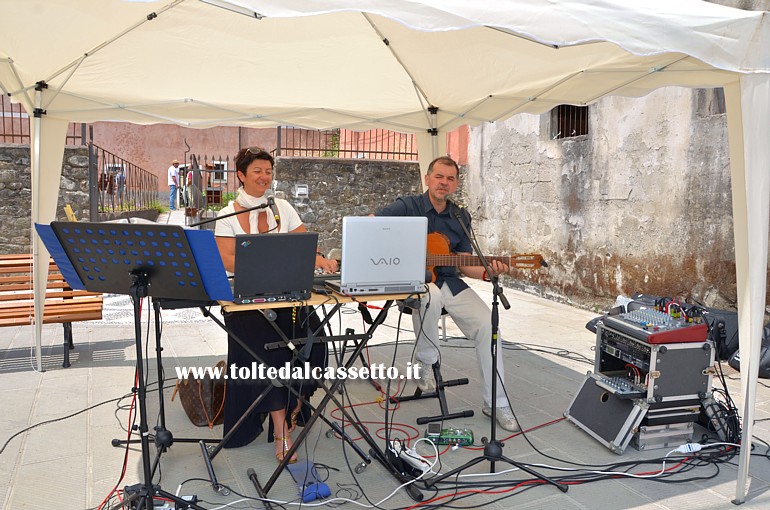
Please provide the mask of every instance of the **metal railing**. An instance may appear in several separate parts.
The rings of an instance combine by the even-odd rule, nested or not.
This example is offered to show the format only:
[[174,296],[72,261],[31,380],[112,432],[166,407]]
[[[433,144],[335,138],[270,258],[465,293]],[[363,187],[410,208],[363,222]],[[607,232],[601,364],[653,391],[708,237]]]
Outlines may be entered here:
[[291,157],[358,158],[385,160],[399,160],[414,161],[418,159],[416,140],[414,134],[407,134],[381,129],[357,132],[344,129],[324,130],[312,130],[281,126],[277,128],[277,144],[276,155]]
[[195,154],[190,154],[179,168],[181,188],[181,200],[184,206],[199,210],[211,207],[217,209],[225,205],[232,200],[240,185],[236,176],[235,163],[231,160],[231,156],[215,156]]
[[[30,120],[28,115],[20,104],[11,103],[9,99],[4,95],[0,95],[0,143],[26,145],[30,145]],[[68,127],[66,142],[67,145],[77,145],[82,146],[87,145],[86,130],[86,124],[82,123],[70,123]]]
[[91,186],[90,199],[90,210],[93,221],[97,212],[117,212],[143,210],[156,208],[160,205],[157,176],[118,156],[92,143],[89,143],[89,173]]

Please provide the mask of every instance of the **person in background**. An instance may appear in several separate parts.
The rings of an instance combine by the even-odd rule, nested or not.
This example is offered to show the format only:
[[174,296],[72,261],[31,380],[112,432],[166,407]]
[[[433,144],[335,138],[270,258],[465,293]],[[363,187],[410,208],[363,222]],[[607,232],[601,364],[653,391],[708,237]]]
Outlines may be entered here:
[[[272,433],[267,441],[275,440],[275,457],[280,462],[292,444],[290,434],[302,416],[303,408],[295,395],[284,387],[273,387],[225,446],[229,448],[242,446],[251,442],[261,433],[265,413],[269,414]],[[215,230],[216,242],[226,270],[231,274],[235,271],[235,235],[274,232],[307,232],[298,214],[287,200],[276,198],[275,202],[280,215],[280,226],[267,208],[229,217],[218,221]],[[265,193],[272,185],[274,160],[270,154],[258,147],[240,150],[235,158],[236,175],[241,183],[236,200],[219,211],[221,216],[266,203]],[[264,344],[282,340],[260,310],[225,313],[225,322],[229,330],[249,344],[268,366],[282,367],[285,363],[294,361],[290,349],[264,350]],[[228,432],[270,381],[228,379],[226,385],[224,435]],[[274,322],[288,338],[306,337],[307,327],[315,331],[320,323],[314,312],[308,313],[304,307],[290,308],[275,308],[276,316]],[[253,359],[231,335],[228,339],[228,366],[251,366]],[[326,343],[314,345],[310,358],[310,365],[326,367]],[[332,272],[337,269],[337,262],[318,254],[315,263],[316,269]],[[301,393],[309,398],[316,386],[312,380],[292,381]],[[297,461],[295,456],[289,462]]]
[[119,208],[123,206],[124,197],[126,182],[125,172],[121,166],[116,174],[115,179],[117,187],[118,196],[118,200]]
[[168,178],[169,194],[169,210],[176,210],[176,199],[179,180],[179,173],[178,169],[179,165],[179,160],[174,159],[171,165],[168,169],[167,174]]
[[[416,360],[422,367],[421,378],[417,380],[418,387],[424,392],[435,391],[435,381],[431,367],[439,358],[438,324],[443,307],[466,337],[474,342],[476,354],[484,385],[482,413],[490,417],[494,414],[499,425],[508,431],[517,432],[520,428],[513,414],[500,381],[505,381],[502,356],[498,356],[498,374],[496,402],[491,402],[492,385],[491,326],[491,310],[471,288],[461,279],[461,275],[488,281],[488,276],[483,267],[465,266],[459,268],[453,267],[436,267],[436,282],[428,284],[430,296],[422,296],[419,310],[412,313],[414,331],[419,332],[415,355]],[[437,232],[445,235],[452,253],[461,254],[472,254],[471,243],[455,215],[458,211],[470,232],[470,215],[447,198],[457,190],[459,179],[459,168],[456,162],[448,157],[439,157],[430,163],[425,179],[426,192],[421,195],[399,197],[391,204],[376,212],[375,216],[424,216],[428,218],[428,233]],[[497,273],[508,272],[508,266],[495,259],[489,266]],[[498,331],[498,353],[503,353],[499,343],[501,337]]]
[[193,185],[193,171],[192,167],[188,167],[185,173],[186,177],[184,183],[184,190],[183,194],[185,207],[191,208],[196,208],[198,205],[198,201],[196,200],[196,196],[199,192]]

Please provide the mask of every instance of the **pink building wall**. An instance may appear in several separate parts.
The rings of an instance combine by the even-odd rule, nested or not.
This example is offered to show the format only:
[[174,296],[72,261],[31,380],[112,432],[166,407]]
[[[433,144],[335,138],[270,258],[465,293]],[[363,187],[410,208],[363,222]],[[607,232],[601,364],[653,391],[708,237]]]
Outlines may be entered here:
[[[229,157],[231,164],[230,170],[235,169],[232,165],[233,158],[240,148],[257,146],[273,152],[277,145],[277,130],[273,128],[257,129],[253,128],[221,127],[200,130],[165,124],[142,126],[127,123],[109,122],[98,122],[93,124],[93,139],[95,144],[121,157],[158,176],[160,190],[168,190],[166,172],[172,160],[177,159],[183,164],[190,161],[190,154],[206,155],[210,158],[224,159]],[[461,165],[467,164],[468,156],[469,127],[463,126],[447,134],[447,153]],[[190,152],[185,156],[186,147],[185,140],[190,146]]]
[[[121,157],[158,176],[160,190],[168,190],[166,172],[172,160],[177,159],[183,164],[190,163],[191,154],[225,159],[229,157],[231,167],[228,169],[234,169],[232,160],[240,148],[258,146],[270,151],[276,149],[276,129],[272,128],[259,129],[232,127],[219,127],[207,129],[194,129],[171,125],[162,124],[143,126],[119,122],[98,122],[93,124],[93,140],[95,144]],[[185,140],[190,147],[189,151],[186,155],[187,147]]]
[[463,125],[452,131],[447,134],[447,154],[451,157],[460,165],[466,165],[468,161],[469,127],[467,125]]

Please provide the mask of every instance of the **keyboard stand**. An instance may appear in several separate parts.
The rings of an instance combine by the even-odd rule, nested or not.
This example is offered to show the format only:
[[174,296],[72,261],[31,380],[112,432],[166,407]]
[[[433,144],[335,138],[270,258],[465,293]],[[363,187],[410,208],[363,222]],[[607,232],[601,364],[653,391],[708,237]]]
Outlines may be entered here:
[[[332,402],[340,408],[345,420],[349,423],[369,446],[369,455],[374,458],[393,475],[401,485],[413,480],[394,468],[367,429],[350,415],[336,395],[344,383],[345,379],[335,379],[331,386],[325,381],[319,381],[318,387],[325,394],[315,408],[311,406],[312,414],[292,446],[285,454],[284,459],[275,470],[270,478],[264,485],[260,484],[255,475],[249,471],[249,478],[254,484],[261,497],[265,497],[288,462],[306,438],[315,422],[320,419],[327,405]],[[224,302],[220,302],[224,311],[233,312],[255,309],[277,308],[283,306],[317,306],[334,303],[328,315],[322,319],[321,323],[314,333],[314,337],[318,337],[318,334],[340,310],[343,304],[357,302],[356,297],[336,294],[330,296],[314,294],[307,302],[293,302],[240,305]],[[386,294],[388,295],[366,296],[366,298],[386,302],[377,315],[362,336],[350,356],[342,365],[348,371],[356,360],[362,358],[362,353],[375,331],[387,318],[388,311],[395,300],[407,298],[408,294]],[[351,446],[364,461],[355,467],[358,473],[362,472],[371,461],[369,457],[351,442]],[[406,486],[406,490],[415,501],[423,501],[423,494],[411,484]],[[226,331],[226,326],[218,319],[211,314],[207,315]],[[309,404],[291,385],[289,389],[304,403]],[[336,424],[330,424],[336,433],[341,433],[342,429]],[[293,340],[295,346],[305,340]],[[336,339],[349,340],[348,335]],[[257,355],[253,351],[249,353],[258,360]],[[242,346],[244,341],[234,337]],[[314,338],[314,341],[326,341],[319,338]]]
[[[371,461],[370,457],[354,443],[350,437],[334,422],[330,420],[323,415],[324,408],[329,401],[325,398],[316,408],[297,389],[288,384],[286,388],[293,393],[301,403],[308,406],[312,414],[292,446],[286,453],[283,459],[274,472],[268,483],[263,486],[257,486],[261,497],[265,497],[275,482],[278,476],[304,440],[314,422],[319,418],[326,423],[349,444],[362,460],[363,467],[358,467],[362,471]],[[262,401],[272,388],[268,386],[252,403],[223,438],[221,442],[205,456],[206,465],[209,473],[212,485],[216,485],[216,479],[213,466],[211,461],[227,443],[245,421],[255,407]],[[274,349],[280,346],[287,349],[290,344],[296,346],[304,342],[304,339],[296,340],[289,340],[281,330],[272,321],[267,321],[284,341],[268,344],[264,347]],[[245,341],[233,334],[222,321],[213,315],[207,314],[211,319],[231,336],[258,362],[262,362],[256,353],[248,347]],[[342,403],[335,399],[331,399],[341,408],[346,420],[355,423],[349,415],[347,415]],[[327,319],[315,331],[312,336],[316,337],[328,321]],[[319,381],[319,388],[328,393],[328,389],[324,381]],[[342,305],[336,305],[335,313]],[[278,303],[270,303],[275,308]],[[343,380],[335,380],[335,385]],[[322,341],[323,336],[317,338]],[[358,335],[367,338],[367,335]],[[359,435],[362,431],[357,429]]]

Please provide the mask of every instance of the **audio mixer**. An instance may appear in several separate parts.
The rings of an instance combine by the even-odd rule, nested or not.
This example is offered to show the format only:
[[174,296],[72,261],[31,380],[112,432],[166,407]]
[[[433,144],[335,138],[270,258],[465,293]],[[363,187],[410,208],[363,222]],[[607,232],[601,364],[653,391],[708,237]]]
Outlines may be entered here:
[[594,374],[595,384],[622,399],[638,399],[645,398],[647,394],[646,388],[635,384],[623,377],[613,376],[607,376],[600,374]]
[[707,338],[707,327],[705,323],[693,323],[681,318],[675,318],[665,313],[650,309],[641,309],[617,315],[605,317],[601,320],[608,327],[626,334],[634,338],[649,344],[696,342],[704,342]]
[[713,367],[716,349],[709,337],[706,324],[677,316],[683,310],[671,306],[671,315],[652,309],[640,309],[617,315],[604,317],[596,324],[595,373],[588,372],[586,378],[564,415],[569,420],[616,453],[621,454],[632,440],[639,449],[666,447],[672,442],[692,441],[693,422],[697,421],[701,411],[701,402],[712,395]]

